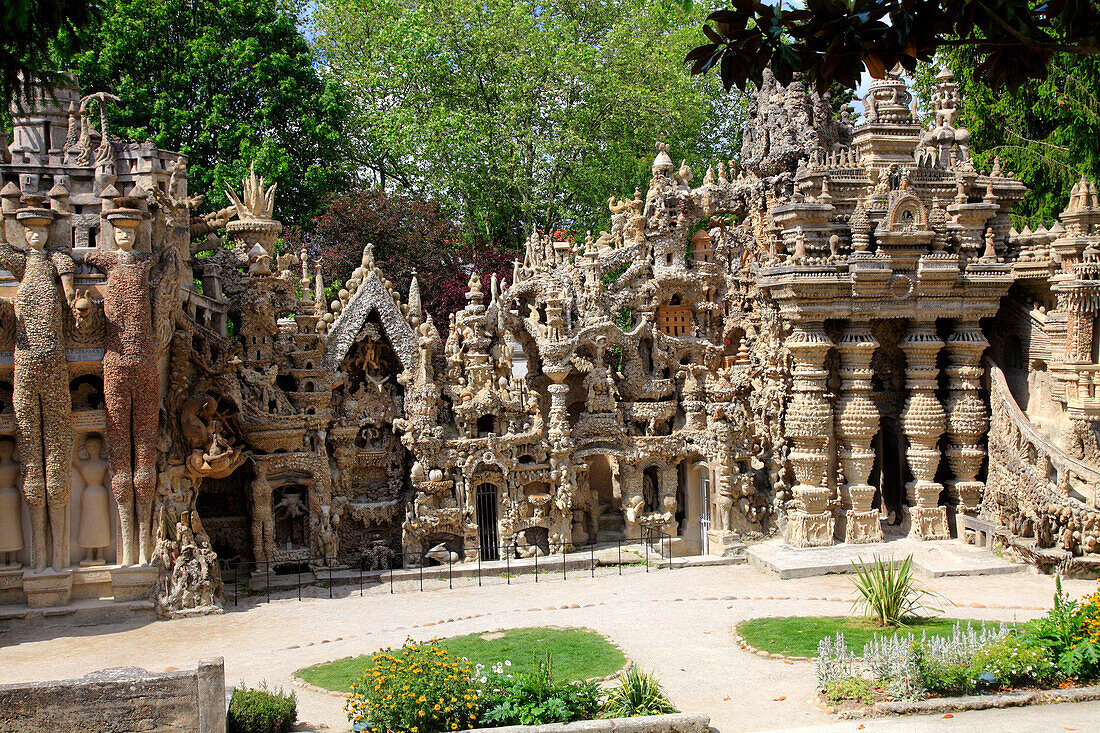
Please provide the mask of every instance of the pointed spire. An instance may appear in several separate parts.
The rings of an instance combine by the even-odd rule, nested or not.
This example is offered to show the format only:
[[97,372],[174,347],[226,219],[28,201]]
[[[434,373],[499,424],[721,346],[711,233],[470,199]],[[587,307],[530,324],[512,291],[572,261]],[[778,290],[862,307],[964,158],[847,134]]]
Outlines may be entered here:
[[411,327],[415,330],[420,324],[423,318],[421,296],[416,271],[413,270],[409,289],[408,304],[408,319]]

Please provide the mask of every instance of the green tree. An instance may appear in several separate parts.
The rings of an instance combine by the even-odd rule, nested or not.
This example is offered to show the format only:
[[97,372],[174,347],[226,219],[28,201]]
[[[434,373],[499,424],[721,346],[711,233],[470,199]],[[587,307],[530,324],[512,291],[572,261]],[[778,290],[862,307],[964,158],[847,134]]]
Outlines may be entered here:
[[723,95],[716,81],[688,79],[679,64],[703,15],[670,0],[548,0],[319,0],[315,14],[316,45],[331,76],[347,89],[354,108],[351,129],[357,165],[385,188],[438,199],[465,225],[467,235],[515,246],[533,225],[540,229],[596,229],[606,223],[608,196],[627,194],[647,181],[656,139],[669,141],[677,155],[714,161],[736,149],[743,99]]
[[8,102],[19,90],[29,91],[29,84],[35,79],[48,79],[52,71],[51,44],[62,31],[75,32],[95,19],[99,10],[98,3],[93,0],[6,0],[0,6],[0,44],[0,98],[6,111]]
[[703,29],[708,42],[692,50],[685,60],[692,65],[692,74],[703,74],[716,66],[726,88],[760,82],[764,68],[770,67],[779,81],[787,84],[795,72],[803,72],[823,91],[836,81],[855,88],[864,68],[878,78],[899,64],[912,73],[920,62],[930,62],[937,50],[956,47],[973,49],[977,55],[969,73],[995,88],[1019,86],[1027,80],[1046,78],[1051,61],[1059,53],[1100,55],[1100,4],[1093,0],[811,0],[805,0],[804,7],[792,7],[790,2],[769,3],[758,0],[729,0],[730,8],[712,13]]
[[160,147],[180,151],[189,157],[190,189],[205,194],[213,205],[226,205],[225,186],[237,186],[250,165],[279,186],[276,214],[288,223],[304,222],[319,209],[324,195],[345,188],[348,178],[342,143],[348,107],[335,85],[320,78],[311,49],[298,29],[293,11],[275,0],[112,0],[102,22],[81,33],[67,35],[58,45],[59,64],[78,73],[84,91],[110,90],[123,100],[110,112],[116,133],[137,140],[150,139]]
[[[1019,89],[1009,92],[995,89],[967,73],[975,62],[973,49],[960,48],[941,53],[937,58],[955,74],[963,100],[959,120],[971,132],[971,150],[978,165],[984,169],[992,167],[995,156],[1029,186],[1029,193],[1016,212],[1016,225],[1050,225],[1067,204],[1071,188],[1083,174],[1094,180],[1100,179],[1100,57],[1059,54],[1051,59],[1051,73],[1042,79],[1026,82]],[[928,67],[917,76],[922,98],[927,99],[938,67]]]

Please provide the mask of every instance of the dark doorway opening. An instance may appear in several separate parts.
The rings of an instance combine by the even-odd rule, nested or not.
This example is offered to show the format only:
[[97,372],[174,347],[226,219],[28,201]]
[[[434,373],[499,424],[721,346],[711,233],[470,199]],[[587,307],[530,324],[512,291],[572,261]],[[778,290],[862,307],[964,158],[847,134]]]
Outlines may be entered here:
[[482,560],[499,560],[499,548],[497,518],[497,508],[496,485],[489,483],[483,483],[478,486],[476,492],[476,515],[478,527],[481,556]]

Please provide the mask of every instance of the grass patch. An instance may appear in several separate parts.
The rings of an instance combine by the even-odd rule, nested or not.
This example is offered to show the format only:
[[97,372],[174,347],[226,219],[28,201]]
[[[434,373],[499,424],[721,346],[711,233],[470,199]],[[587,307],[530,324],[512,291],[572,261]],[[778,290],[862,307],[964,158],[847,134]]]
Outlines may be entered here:
[[[970,624],[979,629],[983,621],[962,619],[930,618],[911,620],[907,627],[885,628],[868,619],[853,617],[807,617],[758,618],[743,622],[737,626],[737,631],[748,645],[764,651],[791,656],[815,657],[820,639],[843,633],[848,646],[856,654],[862,653],[863,646],[876,636],[891,636],[911,634],[918,638],[922,635],[950,637],[955,623]],[[999,626],[1000,622],[984,621],[988,625]]]
[[[627,661],[621,651],[596,632],[580,629],[555,629],[528,627],[497,632],[487,632],[438,640],[438,644],[452,654],[490,667],[497,663],[512,662],[507,671],[512,674],[528,673],[533,670],[537,661],[551,653],[555,678],[564,681],[574,681],[610,675],[622,668]],[[368,665],[372,655],[363,655],[358,657],[338,660],[300,669],[294,674],[306,682],[328,690],[350,692],[352,685]]]

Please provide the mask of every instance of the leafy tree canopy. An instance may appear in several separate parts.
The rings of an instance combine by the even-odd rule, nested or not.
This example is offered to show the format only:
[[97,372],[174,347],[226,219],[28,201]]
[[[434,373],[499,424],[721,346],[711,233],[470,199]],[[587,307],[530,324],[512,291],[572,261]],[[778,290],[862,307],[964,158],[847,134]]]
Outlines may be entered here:
[[[998,90],[966,73],[976,62],[974,49],[958,48],[939,53],[936,58],[955,73],[962,99],[960,119],[971,133],[971,150],[978,164],[986,169],[990,168],[996,155],[1029,186],[1029,193],[1018,209],[1017,227],[1050,225],[1065,207],[1072,187],[1083,174],[1096,181],[1100,177],[1100,57],[1057,54],[1051,60],[1051,72],[1045,78],[1028,81],[1015,91]],[[916,75],[921,98],[929,99],[936,68],[924,68]]]
[[750,81],[759,84],[764,68],[770,66],[779,82],[787,84],[795,72],[804,72],[822,91],[835,81],[855,88],[864,68],[877,79],[899,64],[912,74],[919,62],[929,62],[939,48],[968,47],[975,51],[972,75],[995,89],[1005,86],[1016,88],[1029,79],[1045,79],[1051,60],[1060,52],[1100,55],[1100,5],[1093,0],[822,0],[806,0],[805,6],[792,9],[755,0],[731,0],[729,8],[712,13],[703,29],[708,41],[686,55],[694,74],[703,74],[716,66],[727,90],[736,85],[743,90]]
[[0,96],[6,110],[8,101],[17,96],[17,92],[27,90],[32,80],[46,78],[53,69],[49,46],[62,31],[74,32],[91,22],[98,15],[98,3],[91,0],[5,0],[0,6]]
[[327,283],[343,283],[360,264],[364,247],[373,243],[375,259],[402,294],[406,295],[414,272],[420,285],[423,304],[441,330],[446,326],[448,314],[464,307],[466,285],[471,271],[475,268],[484,279],[494,273],[510,277],[512,255],[496,247],[475,242],[463,243],[455,226],[438,204],[402,194],[388,194],[377,189],[363,188],[335,195],[328,200],[326,210],[311,224],[308,236],[299,231],[290,233],[290,245],[296,250],[304,246],[319,257]]
[[698,159],[735,150],[743,99],[724,95],[716,82],[688,78],[679,63],[704,15],[670,0],[547,0],[319,0],[315,14],[315,42],[329,74],[349,91],[354,110],[351,128],[357,165],[388,189],[413,192],[440,200],[473,237],[515,246],[533,226],[540,229],[597,229],[606,222],[608,196],[629,194],[635,185],[645,186],[657,139],[669,141],[678,154]]
[[347,185],[342,142],[348,107],[335,85],[320,78],[311,49],[297,28],[294,13],[273,0],[110,0],[102,21],[79,33],[65,35],[57,45],[58,65],[78,73],[84,92],[103,90],[117,94],[123,101],[110,111],[115,133],[137,140],[151,139],[159,146],[188,155],[191,189],[204,194],[216,206],[226,205],[225,186],[237,186],[253,161],[257,171],[280,186],[275,213],[287,223],[303,222],[317,211],[324,196]]

